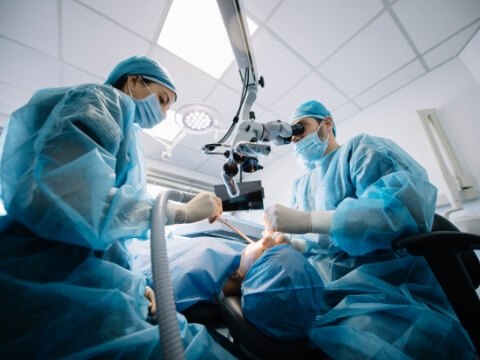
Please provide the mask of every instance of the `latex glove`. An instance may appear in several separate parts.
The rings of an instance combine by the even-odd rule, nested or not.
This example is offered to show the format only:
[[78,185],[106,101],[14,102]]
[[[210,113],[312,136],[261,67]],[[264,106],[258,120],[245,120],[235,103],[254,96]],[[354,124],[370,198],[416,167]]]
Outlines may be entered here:
[[144,295],[146,299],[150,301],[148,308],[149,316],[153,317],[154,316],[156,315],[156,306],[155,295],[153,289],[148,286],[147,285],[145,291]]
[[266,209],[263,215],[263,220],[266,231],[275,232],[282,232],[295,234],[316,233],[327,233],[330,231],[333,213],[333,211],[323,211],[307,212],[296,210],[277,204]]
[[222,213],[222,200],[214,194],[209,192],[200,192],[186,204],[169,202],[167,205],[167,225],[174,224],[191,223],[203,220],[209,218],[210,223],[214,222]]

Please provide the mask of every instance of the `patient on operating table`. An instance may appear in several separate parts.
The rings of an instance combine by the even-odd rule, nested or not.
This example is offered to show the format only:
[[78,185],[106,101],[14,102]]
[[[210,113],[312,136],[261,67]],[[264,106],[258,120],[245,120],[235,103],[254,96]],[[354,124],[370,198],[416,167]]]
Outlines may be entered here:
[[289,238],[282,234],[278,234],[278,236],[268,236],[263,238],[252,244],[247,245],[242,252],[239,266],[228,279],[223,288],[223,294],[226,296],[241,296],[241,285],[248,271],[255,261],[268,249],[280,244],[289,244]]
[[[315,270],[302,255],[290,245],[288,237],[281,234],[275,236],[267,236],[253,244],[246,245],[236,241],[207,237],[189,238],[178,236],[168,239],[167,246],[171,276],[177,310],[181,312],[200,301],[215,303],[219,295],[230,296],[241,296],[241,302],[245,317],[261,331],[275,338],[292,339],[304,336],[312,324],[319,310],[323,288],[323,283]],[[155,311],[153,291],[148,288],[145,296],[151,301],[150,312]],[[148,283],[153,287],[151,283],[151,270],[145,265],[143,271]]]

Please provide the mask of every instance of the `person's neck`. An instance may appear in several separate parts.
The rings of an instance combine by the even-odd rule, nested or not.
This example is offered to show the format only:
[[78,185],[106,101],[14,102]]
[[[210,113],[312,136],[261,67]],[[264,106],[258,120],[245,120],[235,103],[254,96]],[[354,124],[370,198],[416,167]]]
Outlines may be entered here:
[[335,138],[333,136],[329,142],[329,146],[328,144],[327,149],[324,154],[328,154],[339,148],[340,146],[337,142]]

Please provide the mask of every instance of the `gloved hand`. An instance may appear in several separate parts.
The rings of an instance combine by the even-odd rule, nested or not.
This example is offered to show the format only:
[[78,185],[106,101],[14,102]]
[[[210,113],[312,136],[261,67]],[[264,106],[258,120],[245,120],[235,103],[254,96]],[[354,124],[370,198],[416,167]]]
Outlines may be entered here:
[[148,286],[146,286],[144,296],[149,302],[148,308],[149,316],[153,317],[156,316],[156,306],[155,295],[153,289]]
[[169,202],[167,205],[167,224],[172,224],[193,223],[204,219],[209,218],[210,223],[214,222],[218,216],[222,215],[222,200],[210,192],[200,192],[186,204]]
[[291,125],[287,123],[280,120],[274,120],[263,124],[264,128],[264,133],[262,137],[262,141],[273,141],[277,145],[283,145],[290,142],[285,140],[292,136],[292,129]]
[[267,232],[282,232],[295,234],[316,233],[327,233],[330,231],[333,214],[333,211],[323,211],[307,212],[296,210],[277,204],[266,209],[263,215],[263,220],[265,228]]

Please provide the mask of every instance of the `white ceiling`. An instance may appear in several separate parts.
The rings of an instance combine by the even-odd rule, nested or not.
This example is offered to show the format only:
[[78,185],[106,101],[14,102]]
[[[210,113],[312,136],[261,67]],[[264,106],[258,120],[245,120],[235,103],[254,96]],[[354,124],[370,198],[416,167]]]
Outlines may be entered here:
[[[254,108],[258,120],[263,122],[278,119],[287,119],[298,103],[313,98],[321,100],[330,108],[337,124],[357,113],[458,55],[480,27],[480,0],[243,0],[246,13],[259,27],[251,39],[259,74],[265,78],[266,87],[260,90]],[[35,90],[42,87],[65,86],[88,82],[103,82],[110,70],[121,60],[135,54],[150,56],[166,66],[174,79],[179,95],[174,109],[193,102],[205,102],[217,109],[221,115],[223,129],[228,126],[239,105],[241,85],[236,64],[232,63],[219,81],[155,44],[172,0],[0,0],[0,124],[4,123],[8,114],[26,102]],[[225,158],[205,155],[199,150],[203,145],[215,141],[214,132],[201,135],[186,135],[174,149],[170,164],[198,172],[199,176],[219,174]],[[141,136],[147,157],[162,162],[161,156],[164,146],[146,136]],[[291,150],[287,147],[273,147],[272,155],[262,160],[263,166]]]

